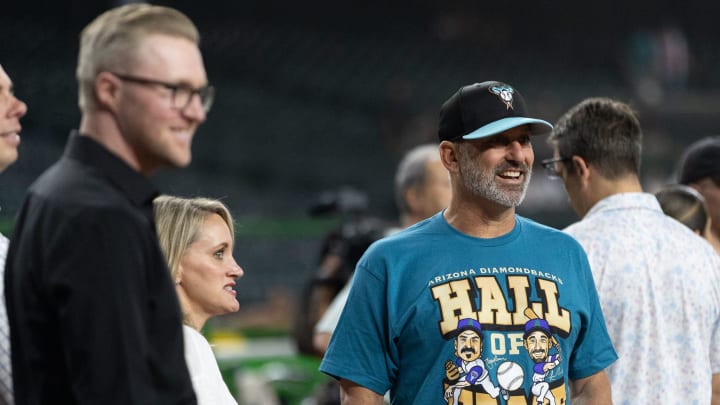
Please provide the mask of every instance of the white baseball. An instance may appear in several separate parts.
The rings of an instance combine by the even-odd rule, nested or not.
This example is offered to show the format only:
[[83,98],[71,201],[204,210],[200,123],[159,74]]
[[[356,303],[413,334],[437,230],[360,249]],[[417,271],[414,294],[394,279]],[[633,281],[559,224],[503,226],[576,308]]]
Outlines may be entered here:
[[497,370],[497,377],[499,385],[504,389],[509,391],[513,391],[519,388],[522,384],[524,376],[524,371],[520,365],[511,361],[506,361],[501,363]]

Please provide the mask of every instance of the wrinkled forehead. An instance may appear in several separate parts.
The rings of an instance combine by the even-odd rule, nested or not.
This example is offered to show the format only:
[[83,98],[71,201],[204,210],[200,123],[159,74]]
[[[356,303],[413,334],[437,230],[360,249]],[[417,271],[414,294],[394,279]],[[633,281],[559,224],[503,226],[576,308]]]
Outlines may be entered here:
[[548,336],[545,332],[537,330],[528,334],[528,339],[533,338],[537,340],[547,339],[549,337]]
[[473,338],[481,339],[480,335],[476,332],[471,330],[467,330],[462,332],[458,335],[458,338],[461,338],[466,340],[475,339]]

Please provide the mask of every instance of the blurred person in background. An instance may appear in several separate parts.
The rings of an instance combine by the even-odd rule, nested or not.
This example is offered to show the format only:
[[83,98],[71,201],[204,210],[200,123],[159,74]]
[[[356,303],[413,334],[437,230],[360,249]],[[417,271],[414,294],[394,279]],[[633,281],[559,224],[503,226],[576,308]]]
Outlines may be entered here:
[[318,267],[299,295],[299,301],[295,308],[294,314],[293,337],[299,353],[315,357],[323,356],[314,346],[314,328],[334,299],[352,277],[357,261],[371,243],[386,235],[391,226],[389,222],[368,213],[368,197],[364,192],[350,187],[342,187],[336,191],[322,193],[310,209],[311,216],[338,216],[341,222],[325,235],[320,250]]
[[664,214],[654,195],[643,192],[639,178],[642,146],[642,133],[638,117],[629,105],[609,98],[589,98],[574,106],[560,118],[548,140],[554,151],[554,158],[543,161],[544,166],[562,179],[572,207],[581,219],[564,230],[582,244],[588,256],[608,329],[620,359],[607,369],[612,386],[613,402],[617,404],[707,404],[718,400],[720,377],[720,260],[707,242],[677,221]]
[[693,187],[705,198],[705,205],[709,219],[704,236],[713,247],[718,254],[720,254],[720,136],[714,136],[701,139],[690,145],[684,152],[681,159],[678,177],[678,182]]
[[[358,263],[349,297],[319,369],[340,381],[342,404],[380,404],[389,389],[392,404],[471,403],[537,403],[534,373],[544,380],[557,403],[607,404],[610,400],[610,386],[603,370],[617,358],[608,337],[586,256],[579,244],[566,234],[517,215],[516,207],[524,200],[534,160],[531,136],[551,131],[551,124],[527,115],[524,99],[516,88],[505,83],[491,81],[463,86],[441,106],[439,127],[439,155],[451,179],[451,200],[448,207],[430,218],[373,243]],[[518,339],[537,324],[546,324],[553,337],[529,354]],[[529,355],[536,350],[560,359],[551,373],[539,373]],[[468,337],[468,327],[476,332]]]
[[685,225],[698,235],[704,236],[708,220],[703,196],[697,191],[691,187],[679,184],[672,184],[664,187],[654,194],[665,214],[672,217]]
[[185,361],[180,307],[155,230],[152,201],[159,193],[147,177],[161,168],[185,167],[191,162],[191,142],[197,127],[205,121],[214,93],[208,82],[199,46],[199,34],[191,19],[175,9],[136,2],[106,11],[92,21],[81,33],[76,73],[81,114],[79,130],[72,131],[63,156],[29,187],[17,218],[7,257],[5,284],[11,336],[15,396],[17,404],[196,404],[196,400]]
[[[435,214],[448,206],[451,195],[449,174],[440,160],[438,144],[423,144],[410,149],[404,156],[398,166],[395,174],[394,189],[395,198],[400,220],[400,228],[393,228],[386,231],[390,234],[414,224]],[[328,344],[340,317],[352,284],[352,277],[335,297],[314,328],[313,344],[317,352],[322,356],[326,352]],[[331,381],[325,388],[321,395],[320,405],[340,404],[338,385],[335,381]]]
[[[26,104],[15,96],[13,82],[0,64],[0,173],[17,160],[21,126],[19,121],[28,110]],[[0,405],[9,405],[14,404],[10,353],[10,341],[5,302],[4,288],[0,288]],[[0,278],[4,277],[5,261],[8,245],[8,239],[0,233]]]
[[[448,206],[451,195],[449,175],[447,171],[440,160],[438,144],[423,144],[410,149],[404,156],[396,169],[394,186],[396,206],[399,212],[400,222],[400,228],[387,231],[392,233],[430,217]],[[345,303],[351,284],[352,277],[334,299],[315,327],[314,342],[315,349],[323,356]]]
[[433,143],[416,146],[408,151],[399,164],[395,174],[394,188],[396,205],[400,216],[400,228],[404,229],[437,213],[449,205],[451,196],[451,190],[449,173],[440,160],[438,145]]
[[199,405],[237,405],[223,380],[211,347],[201,331],[208,319],[215,316],[239,311],[239,305],[234,287],[238,278],[242,277],[244,273],[233,257],[234,239],[234,228],[232,216],[226,206],[219,201],[205,198],[183,198],[171,196],[159,196],[154,201],[155,220],[161,248],[167,259],[171,275],[180,301],[183,317],[185,357]]

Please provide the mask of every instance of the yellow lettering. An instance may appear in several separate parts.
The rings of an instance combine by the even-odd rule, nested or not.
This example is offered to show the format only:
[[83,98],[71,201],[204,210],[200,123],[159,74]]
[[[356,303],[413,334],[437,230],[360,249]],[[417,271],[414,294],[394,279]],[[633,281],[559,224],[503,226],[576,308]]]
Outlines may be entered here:
[[490,345],[490,351],[494,356],[505,355],[516,355],[521,353],[520,349],[524,350],[523,341],[523,333],[510,333],[506,335],[499,333],[491,333],[489,341]]
[[514,325],[523,325],[527,321],[523,312],[526,307],[528,307],[528,296],[530,291],[529,279],[525,276],[507,276],[508,289],[511,291],[515,310],[512,314]]
[[544,319],[551,325],[569,334],[571,325],[570,316],[569,312],[565,309],[560,308],[558,304],[558,296],[557,285],[553,282],[538,278],[537,283],[541,297],[544,298],[546,308],[546,312],[544,314]]
[[495,333],[490,334],[490,350],[493,355],[502,355],[506,354],[505,341],[505,336],[501,334]]
[[523,333],[511,333],[507,335],[509,342],[510,349],[509,354],[515,355],[520,353],[520,348],[524,347],[523,337]]
[[512,318],[507,309],[507,304],[503,293],[495,277],[489,276],[479,276],[474,279],[480,292],[480,310],[478,314],[478,319],[481,324],[512,325]]
[[459,319],[472,318],[478,320],[471,301],[470,292],[472,288],[468,279],[463,279],[436,286],[431,288],[434,299],[439,303],[441,316],[440,327],[442,334],[445,335],[455,330]]

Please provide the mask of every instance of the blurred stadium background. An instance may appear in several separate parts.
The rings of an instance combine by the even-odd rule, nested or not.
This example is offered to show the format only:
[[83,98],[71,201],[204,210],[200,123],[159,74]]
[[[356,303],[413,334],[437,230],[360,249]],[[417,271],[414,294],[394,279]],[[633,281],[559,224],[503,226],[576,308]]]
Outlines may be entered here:
[[[162,172],[153,178],[165,193],[219,197],[230,206],[238,222],[236,257],[247,273],[237,287],[242,312],[218,319],[214,325],[243,329],[274,329],[281,336],[289,331],[303,286],[314,276],[323,235],[341,222],[341,216],[311,217],[308,212],[322,194],[350,186],[367,196],[367,216],[395,220],[392,185],[395,166],[406,148],[436,139],[436,118],[440,104],[460,86],[476,81],[501,80],[519,87],[534,115],[553,122],[568,108],[588,96],[608,96],[629,102],[638,110],[645,133],[642,181],[649,192],[670,181],[681,150],[699,137],[716,134],[720,118],[720,48],[716,17],[720,3],[696,0],[672,1],[577,2],[568,0],[517,2],[366,0],[362,2],[318,0],[302,1],[152,1],[177,8],[188,14],[199,26],[208,76],[218,92],[213,110],[195,138],[193,163],[186,170]],[[94,16],[120,1],[38,1],[8,3],[0,7],[0,61],[15,82],[16,92],[30,107],[24,119],[20,160],[0,177],[0,218],[7,233],[27,185],[60,155],[69,131],[79,123],[74,72],[78,33]],[[561,183],[547,179],[538,164],[521,214],[556,227],[563,227],[576,220],[567,203]],[[534,142],[537,162],[551,154],[541,137]]]

